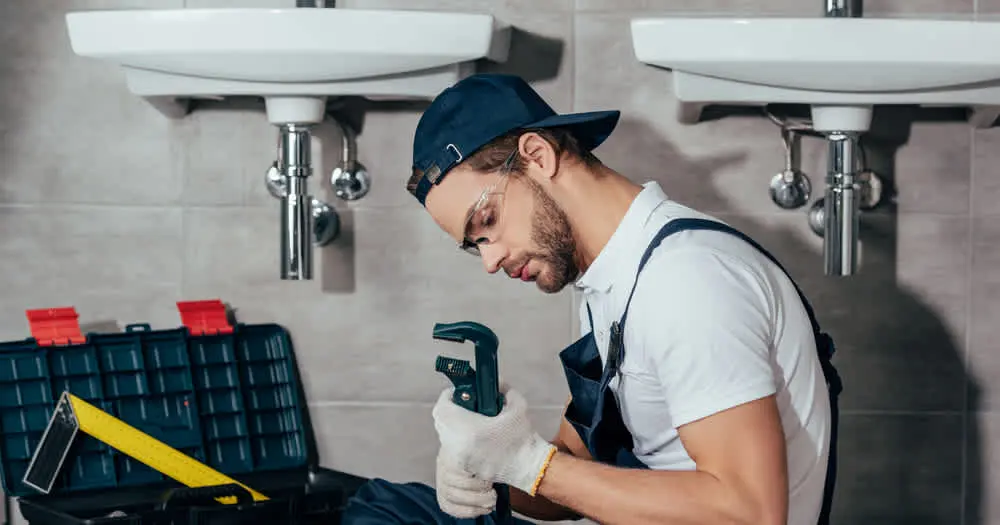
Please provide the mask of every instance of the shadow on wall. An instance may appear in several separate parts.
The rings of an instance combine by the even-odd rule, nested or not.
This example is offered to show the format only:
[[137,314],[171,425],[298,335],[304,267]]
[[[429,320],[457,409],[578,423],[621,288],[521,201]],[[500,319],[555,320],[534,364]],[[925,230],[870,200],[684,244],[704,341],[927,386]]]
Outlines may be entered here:
[[[981,452],[975,418],[969,418],[969,440],[965,438],[966,387],[973,401],[977,391],[965,369],[963,355],[948,328],[930,306],[897,282],[896,217],[889,211],[863,215],[861,234],[865,257],[859,274],[848,278],[824,277],[821,254],[789,227],[763,223],[760,216],[722,215],[718,217],[751,236],[777,257],[810,298],[823,328],[833,336],[838,347],[835,362],[846,386],[841,398],[838,480],[833,513],[833,524],[959,524],[963,505],[972,510],[964,523],[978,525],[980,521],[969,521],[980,505]],[[734,155],[694,161],[687,158],[642,121],[623,119],[615,135],[628,138],[627,144],[609,146],[647,155],[638,171],[625,174],[636,181],[658,180],[675,201],[695,203],[697,208],[732,209],[728,198],[716,191],[711,177],[722,168],[744,160]],[[968,492],[963,500],[963,448],[967,442]],[[804,209],[795,212],[804,226]],[[623,158],[619,150],[613,156]]]

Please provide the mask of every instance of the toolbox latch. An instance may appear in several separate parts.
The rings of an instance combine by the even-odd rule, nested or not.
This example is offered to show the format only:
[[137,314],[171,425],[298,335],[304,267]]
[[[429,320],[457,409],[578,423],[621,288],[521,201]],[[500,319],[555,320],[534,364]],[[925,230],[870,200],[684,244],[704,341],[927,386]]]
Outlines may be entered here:
[[192,335],[208,335],[229,334],[233,332],[233,328],[228,322],[226,309],[221,300],[177,301],[177,306],[183,323]]
[[32,309],[25,310],[32,336],[37,342],[39,346],[45,346],[83,344],[86,340],[81,331],[78,319],[78,314],[74,307],[58,307],[54,308]]

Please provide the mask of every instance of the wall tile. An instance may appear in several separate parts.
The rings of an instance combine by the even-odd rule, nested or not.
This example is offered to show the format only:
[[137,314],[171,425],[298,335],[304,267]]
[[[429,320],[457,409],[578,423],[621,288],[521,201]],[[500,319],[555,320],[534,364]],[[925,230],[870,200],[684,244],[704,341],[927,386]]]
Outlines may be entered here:
[[868,524],[917,524],[960,523],[962,500],[962,473],[963,415],[897,415],[883,414],[861,415],[847,413],[841,417],[837,482],[831,521],[835,523]]
[[35,208],[31,207],[0,207],[0,285],[6,292],[4,301],[0,301],[0,331],[5,339],[20,339],[29,335],[24,310],[60,306],[75,306],[85,330],[116,331],[126,324],[135,322],[180,325],[175,303],[179,296],[182,264],[181,215],[178,210],[96,207]]
[[577,11],[611,11],[615,12],[636,11],[645,16],[646,12],[675,14],[680,13],[754,14],[771,14],[805,16],[816,16],[822,14],[824,8],[817,2],[804,2],[793,0],[771,0],[762,3],[749,0],[641,0],[576,0]]
[[1000,522],[1000,414],[992,413],[973,413],[968,416],[967,442],[968,456],[967,460],[966,485],[965,515],[964,524],[969,525],[994,525]]
[[[244,160],[247,155],[256,157],[255,148],[251,148],[244,136],[247,130],[255,126],[269,127],[265,119],[246,112],[199,109],[177,124],[174,133],[182,147],[178,152],[179,162],[183,175],[182,202],[198,205],[238,205],[245,202],[245,179],[249,178],[244,172],[247,164]],[[256,165],[256,181],[263,191],[266,164]]]
[[974,143],[972,167],[972,189],[971,206],[973,215],[1000,215],[1000,129],[993,128],[985,130],[977,130],[974,134]]
[[291,8],[296,7],[296,0],[184,0],[184,7],[189,8]]
[[[570,294],[545,295],[521,283],[507,282],[506,276],[485,276],[479,261],[457,251],[422,210],[355,210],[342,243],[319,252],[315,282],[279,281],[277,215],[265,209],[191,209],[186,215],[185,294],[202,297],[221,297],[236,306],[239,319],[281,323],[291,330],[311,400],[430,401],[448,384],[432,367],[437,353],[471,358],[471,348],[431,340],[433,323],[475,319],[493,329],[500,338],[501,372],[537,406],[560,406],[567,395],[556,355],[570,340]],[[351,268],[329,268],[343,263]]]
[[437,10],[446,11],[477,12],[485,11],[536,12],[573,11],[573,0],[475,0],[471,1],[465,0],[341,0],[338,4],[346,8],[377,9]]
[[0,200],[24,202],[165,203],[177,201],[181,190],[181,174],[175,163],[170,122],[140,99],[129,94],[119,68],[110,64],[75,56],[71,50],[64,19],[65,11],[106,7],[165,7],[180,6],[180,1],[136,2],[77,2],[67,5],[18,1],[2,3],[0,19],[18,21],[0,32],[0,44],[8,51],[0,61],[0,124],[0,156],[6,169],[0,181]]
[[[673,0],[576,0],[577,11],[636,11],[639,15],[667,13],[672,14],[713,14],[763,16],[803,16],[810,17],[824,15],[824,4],[818,1],[808,2],[796,2],[789,0],[769,0],[765,2],[753,2],[746,0],[677,1]],[[936,15],[973,14],[975,0],[868,0],[863,3],[863,16]]]
[[968,227],[966,219],[903,214],[897,219],[887,216],[865,215],[861,237],[862,262],[858,274],[843,278],[823,276],[822,241],[808,230],[803,215],[778,213],[765,216],[733,215],[720,216],[768,248],[796,279],[816,311],[821,325],[834,339],[838,350],[834,361],[845,383],[841,406],[846,410],[937,411],[962,409],[967,375],[964,364],[965,307],[968,272],[964,260],[967,252]]
[[1000,0],[976,0],[977,14],[990,15],[995,15],[1000,14]]
[[970,309],[969,366],[976,378],[976,384],[970,386],[970,408],[993,411],[1000,411],[1000,390],[995,385],[995,378],[1000,376],[1000,355],[997,343],[1000,336],[996,321],[1000,318],[1000,274],[997,270],[1000,266],[1000,217],[984,217],[973,220],[971,303]]
[[976,0],[864,0],[863,5],[864,16],[918,16],[922,18],[930,17],[937,18],[951,18],[943,15],[966,15],[970,18],[974,13]]
[[878,167],[870,165],[879,175],[894,177],[897,193],[896,202],[901,212],[918,212],[964,214],[969,213],[972,133],[967,123],[930,124],[918,123],[913,125],[908,142],[896,151],[894,168],[891,173],[880,172]]

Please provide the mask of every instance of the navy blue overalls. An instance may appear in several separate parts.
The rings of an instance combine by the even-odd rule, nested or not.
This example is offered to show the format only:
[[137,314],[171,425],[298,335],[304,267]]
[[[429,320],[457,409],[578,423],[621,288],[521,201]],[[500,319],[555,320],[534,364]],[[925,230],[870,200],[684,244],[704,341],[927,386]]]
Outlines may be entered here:
[[[629,306],[636,287],[634,283],[624,310],[619,321],[612,323],[607,362],[602,365],[593,331],[593,319],[587,306],[592,330],[559,353],[572,399],[564,415],[575,429],[595,460],[625,468],[649,468],[632,453],[633,439],[622,419],[614,393],[609,386],[611,379],[617,375],[624,356],[623,334]],[[448,516],[439,509],[432,488],[420,483],[395,484],[376,478],[359,490],[344,513],[343,525],[396,524],[444,525],[473,524],[474,520],[461,520]],[[812,325],[823,373],[827,383],[831,408],[831,438],[826,481],[819,525],[828,525],[836,474],[836,449],[839,414],[838,399],[843,385],[831,361],[834,350],[833,340],[820,329],[812,308],[800,289],[795,285]],[[667,236],[686,230],[711,230],[732,234],[752,245],[781,268],[780,263],[757,243],[742,233],[722,223],[705,219],[683,218],[669,221],[651,241],[642,257],[637,271],[636,280],[653,252]],[[479,523],[502,525],[495,512]],[[514,523],[527,523],[515,518]]]

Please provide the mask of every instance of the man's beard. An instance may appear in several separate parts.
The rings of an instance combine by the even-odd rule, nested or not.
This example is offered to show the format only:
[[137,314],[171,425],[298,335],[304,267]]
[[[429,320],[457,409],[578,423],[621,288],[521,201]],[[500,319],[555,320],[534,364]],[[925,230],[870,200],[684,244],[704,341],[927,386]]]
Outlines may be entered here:
[[528,256],[544,264],[535,282],[539,289],[547,293],[557,293],[578,276],[579,268],[575,260],[576,243],[566,214],[538,183],[525,177],[525,181],[532,190],[535,196],[536,209],[532,218],[532,232],[531,239],[538,251]]

